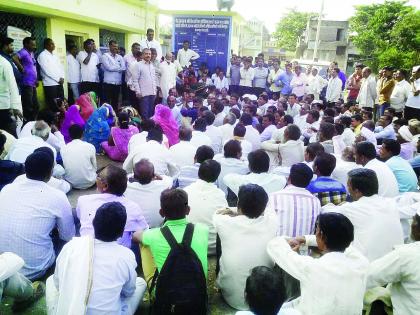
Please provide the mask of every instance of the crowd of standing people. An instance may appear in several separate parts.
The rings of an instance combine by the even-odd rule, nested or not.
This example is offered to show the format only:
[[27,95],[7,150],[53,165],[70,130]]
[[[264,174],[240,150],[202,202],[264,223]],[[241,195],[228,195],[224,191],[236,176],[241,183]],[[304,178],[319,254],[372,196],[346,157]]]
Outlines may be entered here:
[[[216,256],[217,287],[226,303],[243,315],[353,314],[391,308],[396,315],[417,314],[420,303],[420,192],[420,66],[413,67],[411,75],[402,69],[383,67],[376,76],[369,67],[357,63],[349,78],[333,61],[328,68],[305,67],[297,63],[265,58],[261,52],[256,58],[233,55],[226,70],[218,66],[212,74],[205,63],[194,69],[194,61],[200,58],[187,40],[176,54],[168,52],[164,55],[150,28],[144,40],[131,46],[131,52],[123,56],[116,40],[109,41],[109,51],[102,53],[91,38],[85,41],[81,50],[69,44],[65,68],[55,53],[54,40],[45,39],[43,51],[35,59],[36,41],[28,37],[23,40],[23,49],[13,54],[13,39],[2,38],[0,57],[0,263],[0,294],[14,297],[13,310],[21,310],[46,294],[48,314],[134,314],[146,295],[157,314],[205,314],[207,310],[207,282],[209,275],[208,257]],[[71,189],[84,190],[96,186],[96,194],[81,194],[73,210],[66,195]],[[44,89],[45,106],[40,106],[37,93],[39,75]],[[116,162],[98,169],[97,156],[104,155]],[[64,81],[68,84],[69,99],[64,98]]]

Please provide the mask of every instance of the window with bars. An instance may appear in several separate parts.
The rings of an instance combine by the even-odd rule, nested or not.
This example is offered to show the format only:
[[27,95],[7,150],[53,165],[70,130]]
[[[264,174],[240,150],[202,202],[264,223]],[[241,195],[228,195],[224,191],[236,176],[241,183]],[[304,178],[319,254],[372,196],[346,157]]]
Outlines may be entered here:
[[35,39],[37,43],[38,54],[43,50],[43,40],[47,37],[46,24],[46,19],[19,14],[11,13],[0,11],[0,35],[7,35],[7,26],[13,26],[30,32]]

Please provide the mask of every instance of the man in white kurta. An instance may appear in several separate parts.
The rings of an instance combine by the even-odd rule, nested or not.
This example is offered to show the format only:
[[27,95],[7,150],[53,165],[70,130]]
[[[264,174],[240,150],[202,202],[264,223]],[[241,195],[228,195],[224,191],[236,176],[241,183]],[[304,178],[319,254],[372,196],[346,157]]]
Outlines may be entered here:
[[[57,259],[54,275],[47,279],[47,289],[46,296],[48,315],[57,314],[112,314],[131,315],[135,313],[146,290],[146,282],[137,276],[136,270],[137,264],[133,253],[127,248],[118,244],[116,240],[123,232],[126,222],[126,212],[124,206],[118,202],[111,202],[103,204],[97,211],[93,223],[95,231],[95,239],[88,236],[75,238],[65,245]],[[109,226],[113,232],[106,232]]]
[[126,198],[136,203],[141,209],[146,221],[150,228],[158,227],[163,221],[163,219],[159,213],[160,207],[160,196],[163,191],[172,187],[173,181],[171,177],[162,175],[156,175],[154,171],[154,166],[149,160],[143,159],[134,165],[134,173],[128,176],[127,188],[124,194]]
[[420,302],[420,208],[420,204],[416,203],[417,213],[415,214],[411,228],[411,237],[415,242],[399,246],[389,253],[381,258],[372,262],[369,268],[367,283],[367,289],[390,284],[386,289],[390,294],[393,307],[393,313],[396,315],[418,314]]
[[266,247],[270,240],[275,236],[277,228],[277,222],[272,211],[265,210],[268,201],[268,197],[262,187],[255,184],[248,184],[241,187],[239,192],[237,212],[232,210],[223,211],[215,214],[213,218],[213,223],[220,238],[221,248],[222,254],[220,258],[220,270],[217,279],[217,284],[220,289],[225,300],[231,307],[241,310],[247,310],[248,306],[245,301],[244,292],[247,277],[250,275],[251,269],[257,266],[262,266],[273,267],[274,263],[267,253]]
[[394,246],[403,244],[403,233],[398,210],[394,201],[378,195],[378,180],[374,171],[364,168],[359,168],[349,172],[348,190],[354,201],[345,203],[340,206],[333,206],[331,203],[323,207],[324,212],[331,211],[341,213],[351,220],[354,226],[354,240],[353,245],[371,261],[379,258],[390,252]]
[[267,194],[281,190],[285,187],[286,183],[286,179],[284,176],[268,173],[270,164],[270,160],[268,154],[264,150],[260,149],[249,153],[248,157],[249,167],[250,173],[245,175],[237,174],[229,174],[224,177],[223,180],[226,186],[237,196],[239,191],[240,186],[251,183],[256,184],[264,188]]
[[220,173],[221,168],[219,163],[213,160],[207,160],[201,164],[199,168],[197,181],[184,188],[188,195],[188,204],[190,208],[190,212],[187,217],[188,221],[192,223],[201,223],[207,225],[209,229],[208,248],[208,254],[212,255],[216,254],[216,232],[212,221],[213,217],[217,210],[226,208],[228,205],[223,191],[217,187],[215,183]]
[[[316,235],[311,235],[296,239],[288,240],[281,236],[271,240],[268,244],[267,251],[271,258],[287,273],[300,281],[301,296],[287,304],[298,310],[303,314],[320,315],[347,315],[362,314],[363,298],[365,291],[368,260],[356,249],[349,245],[353,237],[353,230],[351,222],[342,215],[325,213],[318,216],[318,223],[322,220],[324,224],[318,224]],[[305,244],[309,246],[318,246],[324,254],[319,258],[313,258],[309,256],[301,255],[294,251],[298,251],[301,244]],[[341,242],[335,242],[334,248],[329,248],[327,240],[338,234]],[[328,228],[321,228],[325,224]]]
[[165,60],[161,63],[159,68],[160,70],[160,86],[162,93],[162,100],[166,100],[169,94],[170,89],[175,87],[176,85],[176,81],[177,71],[176,66],[175,64],[171,62],[172,58],[172,53],[168,52],[165,57]]

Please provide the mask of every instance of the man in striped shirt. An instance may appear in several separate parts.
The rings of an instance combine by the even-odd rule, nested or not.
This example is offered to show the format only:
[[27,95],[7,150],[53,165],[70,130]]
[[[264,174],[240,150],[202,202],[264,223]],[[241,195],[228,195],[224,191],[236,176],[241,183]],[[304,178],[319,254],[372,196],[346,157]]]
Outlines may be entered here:
[[320,201],[306,189],[313,176],[312,170],[304,163],[293,164],[291,168],[287,186],[282,190],[275,192],[270,195],[270,204],[272,209],[276,212],[278,219],[278,226],[277,235],[293,237],[300,235],[314,234],[316,219],[321,210]]

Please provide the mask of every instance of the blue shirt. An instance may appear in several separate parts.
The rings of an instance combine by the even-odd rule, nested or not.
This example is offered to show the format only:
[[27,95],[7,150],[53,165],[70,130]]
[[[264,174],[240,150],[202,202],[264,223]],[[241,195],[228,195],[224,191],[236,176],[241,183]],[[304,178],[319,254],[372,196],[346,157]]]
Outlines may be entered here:
[[319,199],[321,203],[321,206],[331,203],[337,205],[346,200],[347,195],[346,188],[341,183],[329,177],[323,176],[319,176],[316,180],[312,180],[306,189],[309,191]]
[[399,156],[393,156],[385,162],[387,166],[391,169],[395,176],[397,180],[399,188],[399,192],[417,192],[417,177],[412,167],[408,161],[404,159]]
[[279,75],[277,79],[274,80],[275,85],[278,86],[282,86],[281,93],[282,94],[286,95],[291,93],[292,89],[290,86],[290,83],[293,77],[293,73],[288,73],[285,71]]

